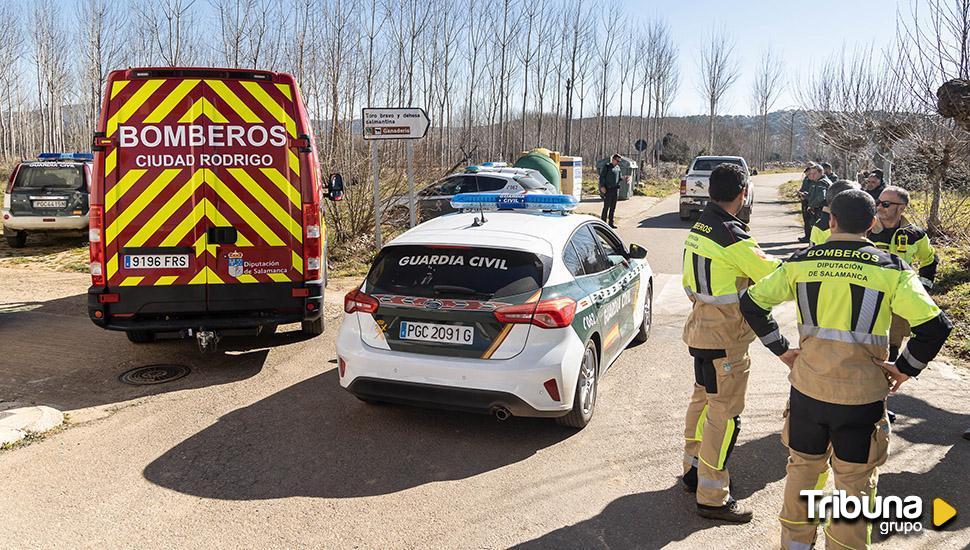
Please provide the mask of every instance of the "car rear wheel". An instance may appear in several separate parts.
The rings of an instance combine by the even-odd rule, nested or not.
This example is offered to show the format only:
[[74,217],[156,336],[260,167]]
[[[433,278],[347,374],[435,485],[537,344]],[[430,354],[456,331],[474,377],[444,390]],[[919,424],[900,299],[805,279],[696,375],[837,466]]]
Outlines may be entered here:
[[312,336],[321,335],[324,331],[324,322],[321,314],[321,317],[313,321],[303,321],[301,324],[301,331],[305,334]]
[[259,333],[260,336],[269,336],[275,334],[277,330],[278,326],[277,324],[264,324],[266,325],[261,325]]
[[556,419],[559,424],[573,428],[582,429],[590,422],[594,412],[598,383],[597,376],[598,370],[597,366],[598,362],[595,345],[591,340],[587,344],[579,371],[572,409],[568,415]]
[[23,231],[19,231],[11,235],[4,236],[8,246],[14,248],[22,248],[26,246],[27,237],[27,233]]
[[652,282],[649,282],[647,289],[647,294],[644,300],[643,316],[643,320],[633,340],[634,343],[639,344],[646,342],[649,337],[652,324]]
[[751,213],[752,209],[750,205],[741,208],[737,216],[742,222],[746,223],[750,223]]
[[149,331],[137,330],[130,330],[125,332],[130,342],[139,344],[155,342],[156,337],[155,333]]
[[691,212],[689,209],[685,209],[681,208],[679,212],[679,214],[680,220],[685,221],[689,220],[691,216]]

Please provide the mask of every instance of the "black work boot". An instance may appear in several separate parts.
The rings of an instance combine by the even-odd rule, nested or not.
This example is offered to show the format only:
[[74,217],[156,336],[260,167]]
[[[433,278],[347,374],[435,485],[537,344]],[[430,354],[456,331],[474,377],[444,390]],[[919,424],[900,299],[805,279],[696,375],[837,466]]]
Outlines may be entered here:
[[719,507],[697,504],[697,513],[702,517],[709,519],[721,520],[736,523],[746,523],[750,522],[753,516],[752,511],[742,506],[733,497],[729,497],[727,504]]
[[684,487],[684,491],[692,493],[696,493],[697,489],[698,479],[698,472],[696,466],[692,466],[689,471],[682,476],[682,480]]

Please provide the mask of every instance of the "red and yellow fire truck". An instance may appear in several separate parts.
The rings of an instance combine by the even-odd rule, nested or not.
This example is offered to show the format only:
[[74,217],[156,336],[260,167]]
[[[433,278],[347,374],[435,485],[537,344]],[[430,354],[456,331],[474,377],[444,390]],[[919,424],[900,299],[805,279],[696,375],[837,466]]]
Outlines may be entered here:
[[135,68],[109,74],[99,126],[94,137],[93,182],[90,199],[90,256],[92,284],[89,290],[89,316],[99,327],[126,332],[133,343],[151,342],[161,332],[197,337],[203,349],[227,330],[273,330],[281,323],[301,322],[304,333],[319,334],[324,329],[321,313],[326,275],[326,231],[320,211],[321,196],[338,201],[343,187],[339,174],[322,183],[309,119],[292,75],[252,70],[193,68]]

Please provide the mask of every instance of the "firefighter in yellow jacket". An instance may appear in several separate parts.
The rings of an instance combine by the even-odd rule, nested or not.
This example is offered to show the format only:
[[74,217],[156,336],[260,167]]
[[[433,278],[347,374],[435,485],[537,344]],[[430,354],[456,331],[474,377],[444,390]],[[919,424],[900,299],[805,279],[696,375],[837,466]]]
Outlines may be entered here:
[[768,258],[748,232],[748,227],[736,217],[748,193],[747,181],[742,170],[734,164],[721,164],[712,171],[709,182],[710,201],[686,238],[683,262],[683,284],[693,306],[684,329],[683,338],[694,361],[695,383],[686,416],[684,472],[683,481],[687,489],[696,492],[698,514],[704,517],[737,522],[749,522],[753,514],[739,505],[730,495],[730,481],[727,463],[739,432],[750,364],[747,348],[755,337],[738,310],[739,291],[770,273],[781,263]]
[[[925,288],[931,289],[935,278],[938,263],[936,253],[925,231],[909,222],[905,215],[910,199],[909,191],[895,186],[888,186],[883,189],[876,204],[876,223],[867,237],[878,247],[902,258],[913,268],[917,270],[919,280]],[[890,334],[890,361],[895,360],[903,341],[909,334],[909,325],[900,316],[893,316]]]
[[[790,403],[782,437],[790,451],[781,517],[783,549],[809,549],[815,543],[817,522],[809,517],[806,497],[800,492],[824,488],[830,461],[836,489],[866,501],[876,495],[877,469],[887,460],[890,430],[885,407],[886,394],[894,392],[910,377],[917,376],[940,350],[953,326],[927,293],[905,261],[876,247],[864,237],[875,222],[875,204],[865,191],[851,190],[837,194],[831,207],[831,238],[825,243],[797,253],[774,272],[741,295],[740,311],[764,344],[790,366]],[[829,548],[864,548],[870,544],[870,527],[865,521],[834,520],[823,528]],[[791,349],[771,314],[772,306],[795,299],[797,306],[801,350]],[[895,363],[887,363],[890,321],[894,313],[910,322],[914,335]]]

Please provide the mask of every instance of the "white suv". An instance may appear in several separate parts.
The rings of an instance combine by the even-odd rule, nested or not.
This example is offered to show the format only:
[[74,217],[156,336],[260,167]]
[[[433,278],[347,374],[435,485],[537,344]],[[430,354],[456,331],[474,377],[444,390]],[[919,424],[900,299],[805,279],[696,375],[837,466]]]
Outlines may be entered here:
[[737,217],[745,223],[749,223],[754,199],[754,190],[748,165],[743,157],[737,156],[698,156],[693,161],[690,167],[680,183],[680,206],[679,211],[681,220],[688,220],[693,213],[702,211],[710,199],[708,187],[710,174],[717,165],[724,163],[735,164],[743,169],[748,185],[748,196]]

